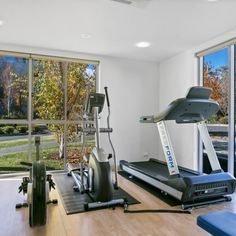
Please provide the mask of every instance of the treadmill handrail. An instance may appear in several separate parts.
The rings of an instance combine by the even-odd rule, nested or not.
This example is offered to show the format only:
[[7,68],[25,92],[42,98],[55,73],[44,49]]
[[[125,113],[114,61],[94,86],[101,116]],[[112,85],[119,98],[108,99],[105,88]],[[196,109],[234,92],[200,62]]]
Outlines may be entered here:
[[221,167],[215,150],[209,134],[207,127],[205,122],[204,121],[202,122],[197,123],[197,126],[200,134],[201,140],[202,140],[205,147],[206,152],[210,163],[211,169],[212,167],[212,172],[223,172],[222,168]]

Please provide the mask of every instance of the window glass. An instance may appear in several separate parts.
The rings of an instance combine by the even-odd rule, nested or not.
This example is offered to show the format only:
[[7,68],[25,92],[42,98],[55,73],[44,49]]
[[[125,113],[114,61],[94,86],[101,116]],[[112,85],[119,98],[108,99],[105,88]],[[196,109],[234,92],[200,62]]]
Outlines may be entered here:
[[[222,168],[227,171],[228,144],[228,129],[229,125],[228,121],[229,109],[229,77],[229,61],[228,48],[223,49],[218,51],[207,55],[203,57],[203,86],[212,88],[212,93],[211,98],[215,100],[219,103],[220,108],[218,112],[210,118],[207,122],[208,129],[215,149],[220,162]],[[203,166],[204,172],[208,173],[212,171],[205,153],[204,152],[204,159]]]
[[67,98],[68,96],[67,103],[67,119],[70,120],[82,120],[81,114],[82,115],[85,102],[87,94],[90,92],[95,92],[96,90],[95,81],[96,83],[96,68],[94,65],[88,64],[84,64],[72,62],[71,62],[67,64]]
[[32,92],[33,114],[33,119],[48,120],[63,120],[64,118],[64,85],[66,69],[66,62],[62,62],[53,60],[33,60],[33,75]]
[[0,174],[16,172],[17,171],[26,171],[28,167],[22,164],[22,162],[28,162],[30,147],[29,143],[28,126],[27,124],[0,124]]
[[0,56],[0,108],[1,106],[0,113],[0,119],[27,119],[28,97],[28,74],[29,68],[28,63],[28,59],[24,58],[9,56]]

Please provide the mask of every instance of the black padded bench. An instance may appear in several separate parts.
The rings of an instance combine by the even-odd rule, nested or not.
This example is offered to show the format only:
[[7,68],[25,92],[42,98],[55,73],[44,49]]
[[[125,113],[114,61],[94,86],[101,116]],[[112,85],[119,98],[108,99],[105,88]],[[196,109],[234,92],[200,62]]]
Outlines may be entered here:
[[236,236],[236,214],[231,212],[225,211],[217,211],[219,212],[208,213],[210,214],[201,215],[197,217],[197,225],[199,226],[209,233],[215,236]]

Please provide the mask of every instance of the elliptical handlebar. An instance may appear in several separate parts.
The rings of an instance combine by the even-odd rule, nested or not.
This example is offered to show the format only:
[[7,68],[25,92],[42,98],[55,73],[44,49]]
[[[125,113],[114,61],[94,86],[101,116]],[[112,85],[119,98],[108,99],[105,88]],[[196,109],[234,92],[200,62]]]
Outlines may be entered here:
[[[118,189],[118,178],[117,173],[118,173],[117,169],[117,165],[116,154],[111,138],[110,133],[114,131],[113,130],[110,126],[110,104],[108,92],[108,87],[104,87],[105,93],[106,94],[96,93],[90,94],[87,99],[87,102],[85,108],[85,116],[83,116],[85,119],[83,119],[83,126],[78,130],[83,132],[83,136],[86,137],[85,133],[95,133],[96,141],[96,146],[99,150],[100,146],[99,137],[99,133],[107,133],[108,139],[109,142],[112,150],[112,154],[114,162],[115,175],[114,186],[115,189]],[[104,103],[105,99],[106,99],[108,111],[107,118],[107,128],[100,128],[99,125],[98,119],[98,115],[102,110]],[[86,127],[85,123],[86,123],[86,116],[93,114],[94,115],[93,119],[95,123],[95,127]],[[84,150],[85,140],[84,138],[83,141],[82,151]]]
[[[108,132],[108,138],[110,145],[112,149],[113,155],[114,165],[115,173],[115,177],[114,188],[117,189],[119,188],[118,184],[117,167],[116,154],[112,141],[111,142],[110,132]],[[107,128],[110,129],[110,103],[108,93],[108,87],[106,86],[104,87],[105,93],[105,95],[107,103],[108,110],[107,121]]]
[[106,98],[108,108],[109,106],[110,108],[110,105],[108,93],[108,87],[106,86],[104,87]]

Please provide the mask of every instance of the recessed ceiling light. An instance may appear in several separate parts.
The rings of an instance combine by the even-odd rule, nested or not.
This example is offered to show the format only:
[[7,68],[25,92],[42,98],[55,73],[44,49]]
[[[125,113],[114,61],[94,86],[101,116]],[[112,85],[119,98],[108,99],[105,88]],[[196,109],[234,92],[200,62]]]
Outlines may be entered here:
[[82,39],[86,39],[91,38],[91,35],[86,33],[82,33],[81,36]]
[[144,42],[139,42],[135,44],[136,47],[143,48],[149,47],[151,44],[148,42],[146,42],[142,41]]
[[1,20],[0,21],[0,26],[3,25],[4,22]]
[[209,2],[217,2],[219,0],[206,0]]
[[126,4],[132,4],[132,1],[128,0],[111,0],[114,1]]

